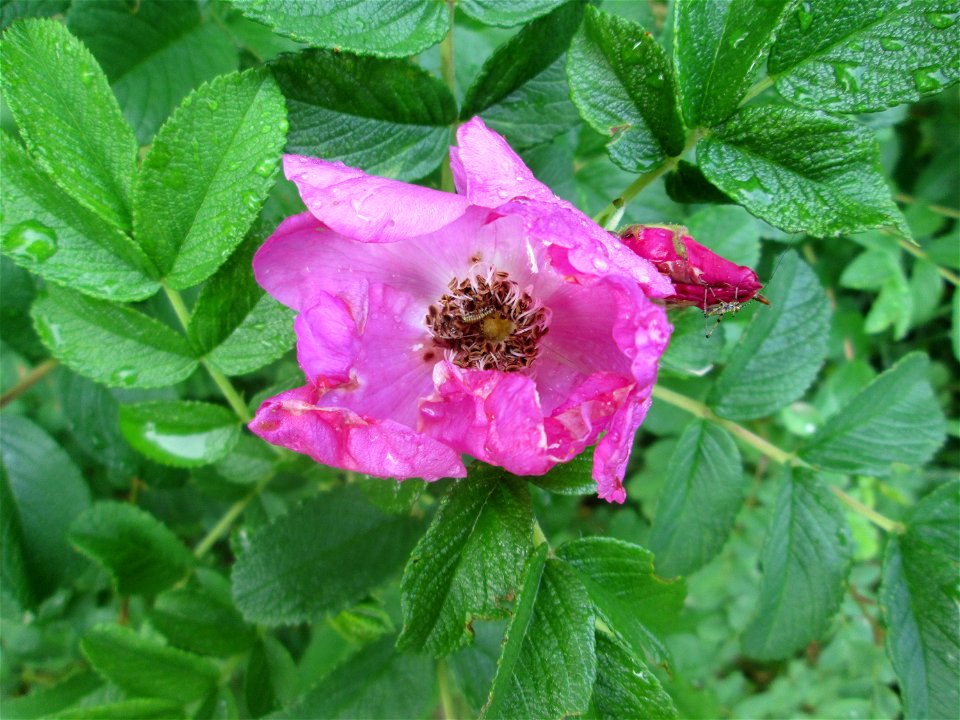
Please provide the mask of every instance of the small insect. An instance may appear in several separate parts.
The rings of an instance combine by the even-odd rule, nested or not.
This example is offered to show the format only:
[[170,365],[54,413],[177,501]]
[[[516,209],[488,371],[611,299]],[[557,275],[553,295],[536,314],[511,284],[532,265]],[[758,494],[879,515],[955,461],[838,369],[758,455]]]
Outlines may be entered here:
[[474,324],[480,322],[494,313],[494,309],[492,307],[488,307],[481,310],[470,313],[463,314],[461,317],[461,321],[466,324]]
[[[709,338],[719,325],[726,314],[736,314],[752,299],[770,307],[770,300],[757,292],[752,298],[740,303],[737,298],[739,287],[735,288],[734,301],[719,301],[709,304],[707,295],[708,291],[713,293],[713,289],[708,286],[704,286],[704,298],[702,308],[704,313],[705,337]],[[785,254],[782,253],[770,277],[769,283],[776,274]],[[708,317],[717,317],[716,322],[711,329],[708,324]]]

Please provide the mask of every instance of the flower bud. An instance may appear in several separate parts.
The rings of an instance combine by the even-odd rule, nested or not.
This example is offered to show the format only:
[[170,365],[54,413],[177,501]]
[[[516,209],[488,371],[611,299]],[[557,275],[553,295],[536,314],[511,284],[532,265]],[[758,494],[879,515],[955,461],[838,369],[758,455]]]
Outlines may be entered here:
[[665,298],[667,307],[681,307],[695,305],[705,312],[721,304],[741,304],[755,298],[765,303],[765,299],[757,293],[763,288],[755,272],[748,267],[737,265],[716,254],[695,241],[685,226],[669,225],[657,226],[631,225],[622,229],[619,234],[621,241],[636,254],[654,264],[660,273],[670,278],[675,288],[674,294]]

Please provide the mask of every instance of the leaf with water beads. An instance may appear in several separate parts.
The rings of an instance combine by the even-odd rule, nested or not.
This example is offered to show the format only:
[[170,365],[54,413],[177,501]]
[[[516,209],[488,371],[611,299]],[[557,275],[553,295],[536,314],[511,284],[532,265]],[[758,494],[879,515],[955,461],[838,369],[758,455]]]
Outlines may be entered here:
[[960,61],[956,50],[960,41],[960,4],[955,0],[849,2],[845,0],[805,0],[784,25],[771,51],[768,70],[781,94],[798,105],[838,112],[874,112],[942,91],[960,78]]

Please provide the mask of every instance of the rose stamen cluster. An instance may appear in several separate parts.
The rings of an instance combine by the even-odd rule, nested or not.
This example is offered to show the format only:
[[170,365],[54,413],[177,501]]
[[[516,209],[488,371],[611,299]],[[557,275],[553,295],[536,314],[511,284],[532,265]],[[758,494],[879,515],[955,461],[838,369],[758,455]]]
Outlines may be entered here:
[[540,353],[539,341],[548,331],[548,310],[510,279],[508,273],[490,268],[485,274],[476,273],[463,280],[453,277],[448,286],[450,292],[443,295],[438,302],[427,309],[426,322],[437,347],[452,351],[452,362],[460,367],[509,372],[523,369],[531,365]]

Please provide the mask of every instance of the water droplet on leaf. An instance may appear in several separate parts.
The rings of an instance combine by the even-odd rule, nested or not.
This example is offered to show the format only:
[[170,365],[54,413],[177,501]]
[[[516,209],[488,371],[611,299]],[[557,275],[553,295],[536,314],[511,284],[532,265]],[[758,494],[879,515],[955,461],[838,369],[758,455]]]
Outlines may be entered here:
[[13,256],[39,263],[45,262],[58,251],[57,236],[54,230],[36,220],[28,220],[10,227],[4,235],[2,241],[3,251]]
[[220,104],[215,100],[211,99],[207,99],[206,104],[208,108],[211,112],[218,110]]
[[882,37],[880,40],[880,45],[882,49],[889,51],[898,51],[904,49],[904,42],[894,37]]
[[922,68],[917,69],[914,73],[914,82],[918,91],[922,93],[938,91],[941,87],[941,82],[931,74],[940,71],[935,65],[930,67]]
[[951,15],[943,13],[929,13],[924,16],[928,22],[936,28],[941,29],[946,29],[952,26],[956,20],[956,15]]
[[271,159],[263,161],[257,165],[255,172],[262,177],[269,177],[276,166],[275,160]]

